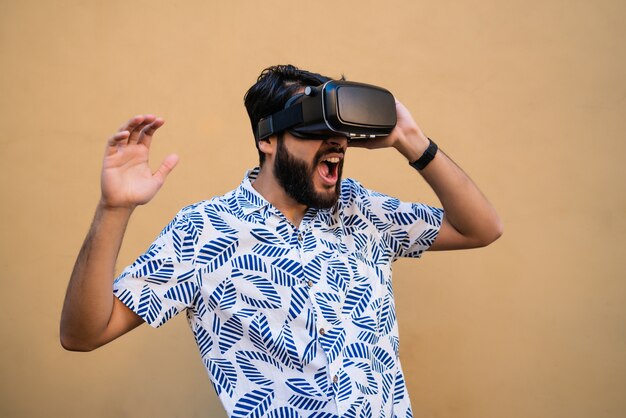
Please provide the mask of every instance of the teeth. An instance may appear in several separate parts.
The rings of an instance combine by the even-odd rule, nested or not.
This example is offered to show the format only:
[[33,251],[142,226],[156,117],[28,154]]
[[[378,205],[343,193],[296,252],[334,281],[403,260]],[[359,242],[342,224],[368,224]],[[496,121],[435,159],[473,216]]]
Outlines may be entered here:
[[324,159],[324,161],[331,163],[339,163],[340,159],[337,157],[332,157]]

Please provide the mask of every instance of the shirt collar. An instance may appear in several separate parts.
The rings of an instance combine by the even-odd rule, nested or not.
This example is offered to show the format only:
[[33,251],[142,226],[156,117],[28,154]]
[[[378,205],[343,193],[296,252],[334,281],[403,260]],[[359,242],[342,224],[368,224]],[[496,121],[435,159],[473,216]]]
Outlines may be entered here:
[[[252,184],[257,178],[260,171],[260,167],[256,167],[247,171],[241,183],[237,189],[236,192],[237,201],[243,213],[246,215],[265,209],[270,210],[275,210],[274,206],[269,203],[253,186]],[[315,218],[319,214],[329,213],[331,216],[337,213],[337,204],[333,208],[325,209],[309,208],[305,217]]]
[[260,168],[256,167],[247,171],[242,182],[236,191],[237,202],[245,215],[247,215],[253,212],[258,211],[271,206],[271,205],[252,185],[258,176]]

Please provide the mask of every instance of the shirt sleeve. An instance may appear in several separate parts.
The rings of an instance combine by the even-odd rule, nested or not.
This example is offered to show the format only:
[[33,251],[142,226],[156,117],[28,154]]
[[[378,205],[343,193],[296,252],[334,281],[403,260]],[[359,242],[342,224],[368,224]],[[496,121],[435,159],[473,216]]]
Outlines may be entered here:
[[401,257],[409,257],[418,258],[432,245],[438,234],[442,223],[443,215],[443,209],[419,203],[410,203],[398,201],[398,208],[392,213],[387,216],[392,222],[389,234],[389,239],[395,252],[396,258]]
[[396,198],[381,193],[366,189],[356,182],[357,194],[361,196],[363,200],[359,205],[371,222],[379,230],[382,239],[387,245],[394,258],[405,257],[419,258],[432,244],[437,236],[441,226],[444,213],[443,209],[420,203],[403,202]]
[[199,287],[194,262],[194,243],[198,237],[196,225],[193,220],[193,215],[181,212],[164,229],[143,255],[139,256],[134,263],[127,267],[113,283],[113,292],[116,297],[153,327],[159,327],[186,308],[192,307],[199,291]]

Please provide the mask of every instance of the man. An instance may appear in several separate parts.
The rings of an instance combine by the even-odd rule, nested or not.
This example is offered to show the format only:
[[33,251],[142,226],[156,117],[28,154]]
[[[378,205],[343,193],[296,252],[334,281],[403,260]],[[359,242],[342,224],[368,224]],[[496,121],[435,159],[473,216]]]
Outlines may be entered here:
[[[308,417],[361,416],[412,416],[398,352],[399,340],[391,282],[391,262],[402,256],[418,257],[426,250],[448,250],[486,246],[501,235],[502,227],[494,209],[469,178],[423,134],[405,107],[396,101],[397,126],[385,138],[349,141],[346,137],[300,138],[287,129],[262,138],[258,130],[261,119],[282,110],[289,99],[309,86],[319,86],[331,79],[287,65],[266,68],[245,96],[260,158],[260,167],[249,172],[239,187],[226,195],[192,205],[182,210],[147,250],[113,282],[115,262],[128,220],[136,206],[150,201],[178,161],[175,155],[168,156],[153,175],[148,166],[148,152],[154,134],[164,121],[149,114],[132,118],[108,141],[102,171],[102,195],[95,217],[70,279],[61,322],[61,343],[68,350],[90,351],[147,322],[156,328],[184,309],[207,371],[229,416]],[[405,202],[366,189],[354,180],[340,180],[347,147],[396,148],[415,167],[439,197],[444,210]]]

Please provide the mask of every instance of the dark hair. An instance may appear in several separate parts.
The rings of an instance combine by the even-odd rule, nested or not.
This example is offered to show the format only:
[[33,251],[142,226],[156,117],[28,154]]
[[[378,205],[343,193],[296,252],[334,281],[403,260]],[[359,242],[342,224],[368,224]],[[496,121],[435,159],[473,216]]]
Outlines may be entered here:
[[283,109],[286,103],[298,90],[307,86],[318,86],[326,82],[331,80],[331,78],[304,70],[301,70],[292,65],[278,65],[269,67],[263,70],[259,76],[256,83],[247,91],[244,97],[244,103],[247,110],[255,137],[255,144],[259,153],[259,162],[261,166],[265,159],[265,154],[258,149],[258,143],[256,136],[258,122],[263,118]]

